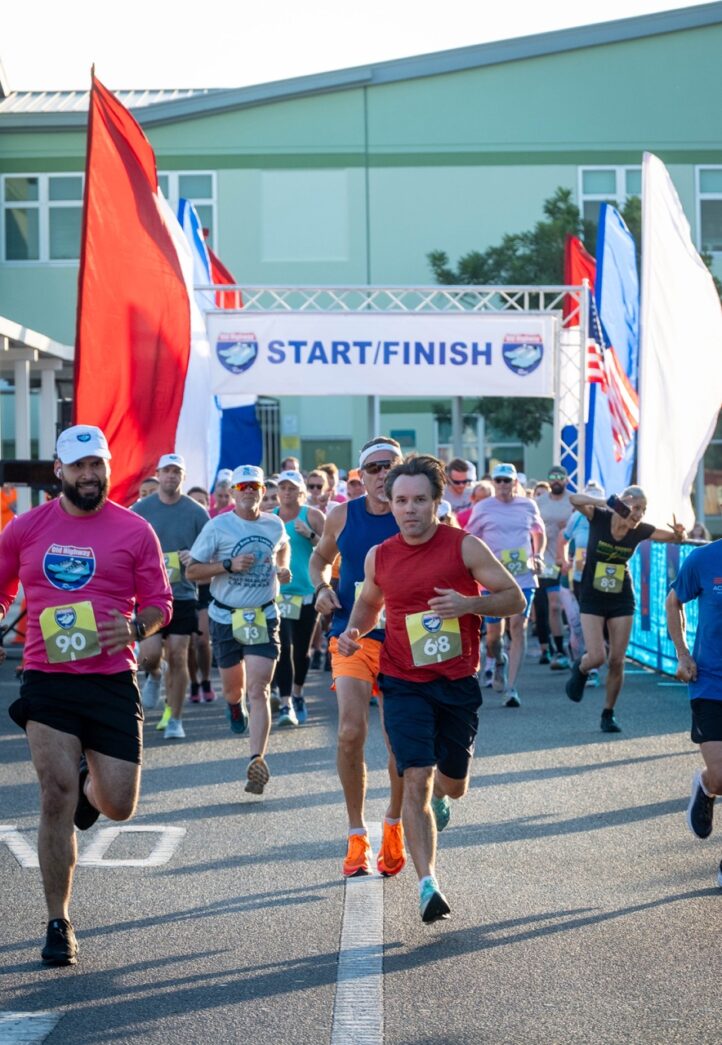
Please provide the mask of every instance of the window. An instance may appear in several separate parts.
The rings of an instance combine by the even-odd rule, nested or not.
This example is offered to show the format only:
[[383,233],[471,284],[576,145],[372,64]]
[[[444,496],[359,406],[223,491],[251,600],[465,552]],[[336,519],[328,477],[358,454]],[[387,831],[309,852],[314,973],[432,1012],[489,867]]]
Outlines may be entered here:
[[11,262],[52,262],[78,261],[80,250],[83,186],[84,176],[80,174],[31,174],[27,175],[5,175],[2,180],[2,259]]
[[585,167],[579,169],[579,192],[580,208],[583,218],[597,224],[601,202],[606,202],[620,208],[630,196],[641,196],[641,167]]
[[698,245],[702,251],[710,253],[722,253],[722,167],[697,167],[698,231]]
[[176,215],[180,198],[189,199],[194,205],[202,226],[207,232],[207,242],[212,248],[215,242],[216,182],[215,173],[206,171],[188,172],[158,172],[158,180],[160,189]]

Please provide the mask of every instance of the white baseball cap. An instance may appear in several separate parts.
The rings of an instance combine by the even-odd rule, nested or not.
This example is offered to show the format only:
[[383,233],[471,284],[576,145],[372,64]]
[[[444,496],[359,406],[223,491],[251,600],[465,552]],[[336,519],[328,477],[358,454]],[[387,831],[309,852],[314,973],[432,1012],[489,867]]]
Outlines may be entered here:
[[233,472],[230,468],[219,469],[216,479],[216,485],[224,485],[229,486],[232,481]]
[[245,482],[257,482],[265,486],[264,474],[260,467],[251,465],[242,465],[233,470],[231,481],[233,485]]
[[158,470],[165,467],[172,466],[176,466],[185,471],[185,463],[184,459],[181,455],[174,453],[169,453],[161,456],[157,466]]
[[56,449],[56,455],[63,464],[71,464],[85,457],[96,457],[108,460],[112,458],[105,435],[99,427],[87,425],[75,425],[60,433],[57,440]]
[[305,490],[305,482],[303,477],[299,471],[289,469],[279,473],[276,480],[277,484],[279,484],[285,481],[290,482],[296,486],[299,490]]
[[499,463],[494,468],[492,472],[492,479],[499,478],[517,479],[517,471],[515,466],[510,463]]

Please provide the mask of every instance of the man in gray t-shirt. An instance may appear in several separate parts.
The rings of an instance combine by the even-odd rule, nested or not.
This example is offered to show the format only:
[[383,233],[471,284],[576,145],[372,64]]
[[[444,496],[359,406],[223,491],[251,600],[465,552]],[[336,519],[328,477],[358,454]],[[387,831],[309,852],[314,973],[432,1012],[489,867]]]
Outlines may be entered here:
[[198,632],[197,587],[186,575],[185,570],[190,560],[190,548],[209,520],[208,514],[202,506],[180,491],[186,473],[183,458],[175,453],[161,456],[157,472],[159,483],[158,491],[137,502],[131,509],[151,525],[159,539],[173,593],[173,616],[168,626],[155,635],[141,642],[139,664],[147,673],[142,693],[143,705],[148,711],[156,706],[160,693],[163,644],[165,639],[167,665],[166,684],[167,705],[159,724],[164,728],[164,737],[178,739],[185,736],[181,720],[184,700],[189,683],[188,664],[188,651],[191,635]]
[[275,601],[281,584],[290,583],[291,573],[288,568],[290,548],[285,526],[278,516],[261,512],[260,506],[265,490],[263,470],[253,465],[242,465],[234,470],[231,486],[236,507],[234,511],[221,514],[208,522],[191,548],[188,576],[198,583],[210,583],[212,600],[209,610],[211,634],[232,733],[242,734],[249,730],[251,757],[247,772],[246,791],[261,795],[271,774],[264,759],[271,725],[270,684],[280,651],[278,614]]
[[[550,492],[541,495],[536,502],[546,530],[547,540],[543,569],[535,602],[537,632],[541,650],[540,664],[550,664],[553,670],[562,670],[571,667],[564,649],[562,625],[560,587],[562,562],[557,557],[557,542],[559,534],[564,528],[574,510],[570,502],[567,490],[568,473],[563,466],[555,465],[549,469],[548,477]],[[554,647],[550,656],[550,639]]]

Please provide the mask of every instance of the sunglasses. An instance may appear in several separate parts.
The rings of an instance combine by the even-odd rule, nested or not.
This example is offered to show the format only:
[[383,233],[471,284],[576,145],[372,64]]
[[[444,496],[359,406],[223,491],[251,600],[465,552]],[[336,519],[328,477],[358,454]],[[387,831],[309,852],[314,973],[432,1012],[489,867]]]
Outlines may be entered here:
[[307,489],[312,490],[321,490],[324,488],[322,484],[307,483]]
[[567,476],[558,473],[548,474],[548,479],[551,481],[562,481],[562,482],[567,480]]
[[262,490],[262,484],[255,481],[249,481],[247,482],[241,482],[234,485],[232,489],[239,491],[243,491],[247,490],[258,491]]
[[509,484],[512,482],[512,479],[508,477],[497,477],[492,480],[496,483],[500,483]]
[[450,476],[449,482],[454,485],[465,485],[470,484],[474,482],[474,480],[470,478],[462,479],[455,479]]
[[392,467],[394,463],[390,460],[382,460],[380,461],[370,462],[364,465],[363,470],[372,475],[378,474],[383,470],[389,471]]

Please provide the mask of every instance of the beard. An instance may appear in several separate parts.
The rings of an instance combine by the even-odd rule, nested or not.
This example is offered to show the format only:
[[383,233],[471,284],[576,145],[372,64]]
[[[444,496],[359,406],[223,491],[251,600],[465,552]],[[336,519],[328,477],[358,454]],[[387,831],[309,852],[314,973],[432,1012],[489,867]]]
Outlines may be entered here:
[[558,495],[563,493],[565,489],[564,483],[555,482],[551,482],[551,490],[552,494]]
[[108,498],[109,483],[107,478],[102,481],[99,481],[95,484],[96,488],[94,492],[90,493],[81,494],[75,485],[68,483],[64,478],[62,484],[62,493],[75,507],[83,511],[90,512],[94,511],[101,507]]

